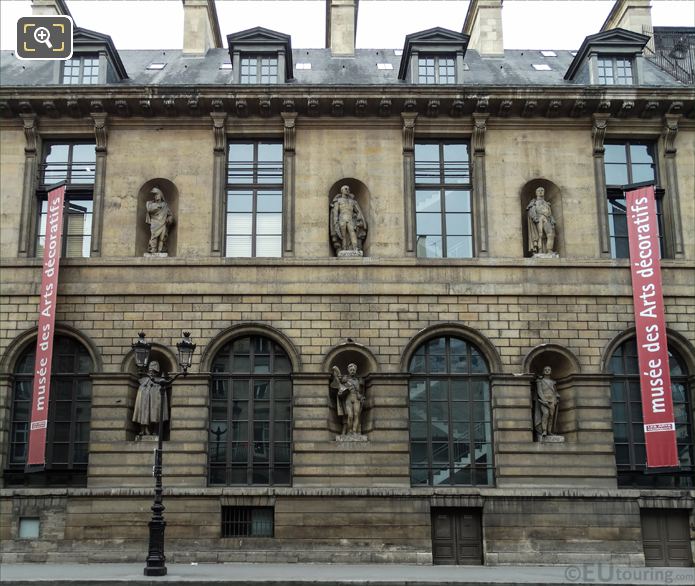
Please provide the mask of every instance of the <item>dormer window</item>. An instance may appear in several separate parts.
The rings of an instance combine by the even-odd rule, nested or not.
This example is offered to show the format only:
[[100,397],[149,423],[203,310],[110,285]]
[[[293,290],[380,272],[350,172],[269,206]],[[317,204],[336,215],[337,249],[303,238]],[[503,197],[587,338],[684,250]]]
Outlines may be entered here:
[[462,82],[463,73],[465,69],[463,60],[469,39],[468,35],[437,27],[427,30],[407,35],[402,53],[399,71],[399,79],[418,84],[443,85],[450,85]]
[[424,57],[418,58],[418,83],[423,84],[456,84],[455,56],[438,56]]
[[291,41],[291,36],[260,27],[255,28],[227,35],[230,57],[232,65],[232,83],[245,84],[275,84],[284,82],[292,79],[293,73]]
[[74,57],[63,62],[63,67],[61,80],[62,84],[70,85],[89,84],[99,84],[99,55],[93,55],[91,56],[80,56]]
[[640,83],[642,54],[645,46],[649,40],[648,36],[619,28],[605,31],[586,37],[563,78],[567,80],[585,84],[606,85],[636,85]]
[[277,56],[267,56],[260,55],[256,56],[241,57],[241,62],[240,83],[245,84],[275,84],[278,80],[278,60]]
[[597,58],[598,82],[601,85],[629,85],[633,83],[632,60],[624,57],[606,56]]

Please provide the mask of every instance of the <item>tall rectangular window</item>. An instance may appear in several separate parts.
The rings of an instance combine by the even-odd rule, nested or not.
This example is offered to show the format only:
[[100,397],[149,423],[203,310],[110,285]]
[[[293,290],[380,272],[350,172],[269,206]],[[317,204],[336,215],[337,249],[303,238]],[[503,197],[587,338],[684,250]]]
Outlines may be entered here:
[[82,56],[70,58],[63,63],[62,78],[62,83],[68,85],[99,84],[99,56]]
[[[626,184],[649,181],[657,182],[657,173],[653,143],[623,141],[625,142],[606,143],[604,157],[608,204],[608,219],[611,253],[611,258],[629,258],[629,247],[627,229],[626,202],[622,188]],[[662,203],[659,190],[657,194],[656,206],[660,248],[662,256],[664,256]]]
[[598,71],[598,83],[601,85],[629,85],[633,83],[632,60],[628,58],[616,57],[598,57],[597,61]]
[[455,73],[455,58],[446,56],[434,56],[430,57],[418,57],[418,83],[425,84],[453,84],[456,82]]
[[469,150],[469,145],[464,142],[445,141],[438,143],[415,143],[415,194],[417,257],[428,257],[469,258],[474,255],[471,198],[471,184]]
[[240,83],[247,84],[273,84],[277,83],[278,77],[278,60],[277,56],[268,56],[256,55],[258,56],[241,57]]
[[91,244],[94,182],[96,161],[95,143],[46,143],[44,147],[44,157],[41,171],[39,188],[37,193],[39,209],[36,244],[36,255],[40,257],[43,253],[48,212],[47,194],[51,186],[63,180],[67,181],[63,221],[63,257],[89,257]]
[[230,142],[228,150],[226,225],[226,256],[235,257],[280,257],[282,252],[283,144],[279,141],[255,141],[251,142]]

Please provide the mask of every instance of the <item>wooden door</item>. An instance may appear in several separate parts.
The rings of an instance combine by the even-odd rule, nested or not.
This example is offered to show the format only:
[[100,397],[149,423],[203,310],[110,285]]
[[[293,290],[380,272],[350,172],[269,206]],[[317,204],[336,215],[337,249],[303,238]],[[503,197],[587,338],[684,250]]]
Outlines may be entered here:
[[482,532],[481,513],[480,509],[438,508],[432,508],[433,563],[439,565],[482,565]]
[[672,509],[643,509],[641,513],[642,535],[646,566],[677,567],[691,567],[693,563],[690,547],[688,512],[684,510]]

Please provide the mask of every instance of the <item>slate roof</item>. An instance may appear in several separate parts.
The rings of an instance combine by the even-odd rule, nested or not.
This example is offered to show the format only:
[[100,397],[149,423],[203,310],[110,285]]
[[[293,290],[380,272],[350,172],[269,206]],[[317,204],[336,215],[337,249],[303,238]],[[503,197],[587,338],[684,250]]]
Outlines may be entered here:
[[[130,78],[112,85],[147,86],[206,85],[230,85],[232,76],[231,69],[219,69],[222,63],[229,63],[228,49],[210,49],[204,57],[184,57],[181,50],[123,50],[118,52]],[[311,63],[311,69],[294,69],[294,79],[287,84],[330,86],[410,85],[397,78],[401,56],[392,49],[357,49],[354,57],[331,57],[330,49],[293,49],[293,63]],[[574,86],[575,82],[564,80],[564,76],[574,57],[568,50],[557,50],[557,57],[544,57],[539,50],[506,50],[503,58],[483,58],[474,50],[468,49],[464,61],[468,68],[464,73],[463,85],[514,86]],[[12,51],[1,51],[0,56],[0,83],[4,86],[41,86],[54,84],[54,63],[50,61],[23,61],[17,59]],[[684,87],[681,83],[645,59],[642,86],[665,86]],[[151,62],[167,62],[163,70],[146,70]],[[551,67],[551,71],[536,71],[531,65],[545,63]],[[377,63],[390,63],[393,69],[377,69]]]

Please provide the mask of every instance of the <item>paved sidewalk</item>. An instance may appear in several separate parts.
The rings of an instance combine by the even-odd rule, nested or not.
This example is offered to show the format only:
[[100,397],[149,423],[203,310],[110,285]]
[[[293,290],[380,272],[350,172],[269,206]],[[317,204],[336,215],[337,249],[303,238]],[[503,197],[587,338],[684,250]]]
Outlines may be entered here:
[[486,586],[528,585],[549,586],[575,584],[604,584],[630,586],[695,585],[695,571],[691,568],[652,568],[602,565],[552,566],[545,567],[517,566],[483,567],[465,566],[354,565],[282,564],[172,564],[168,566],[168,575],[161,577],[144,577],[143,565],[131,564],[7,564],[0,567],[0,583],[4,586],[61,586],[65,585],[80,586],[134,586],[158,584],[190,586],[194,584],[207,585],[296,586],[441,586],[453,585]]

